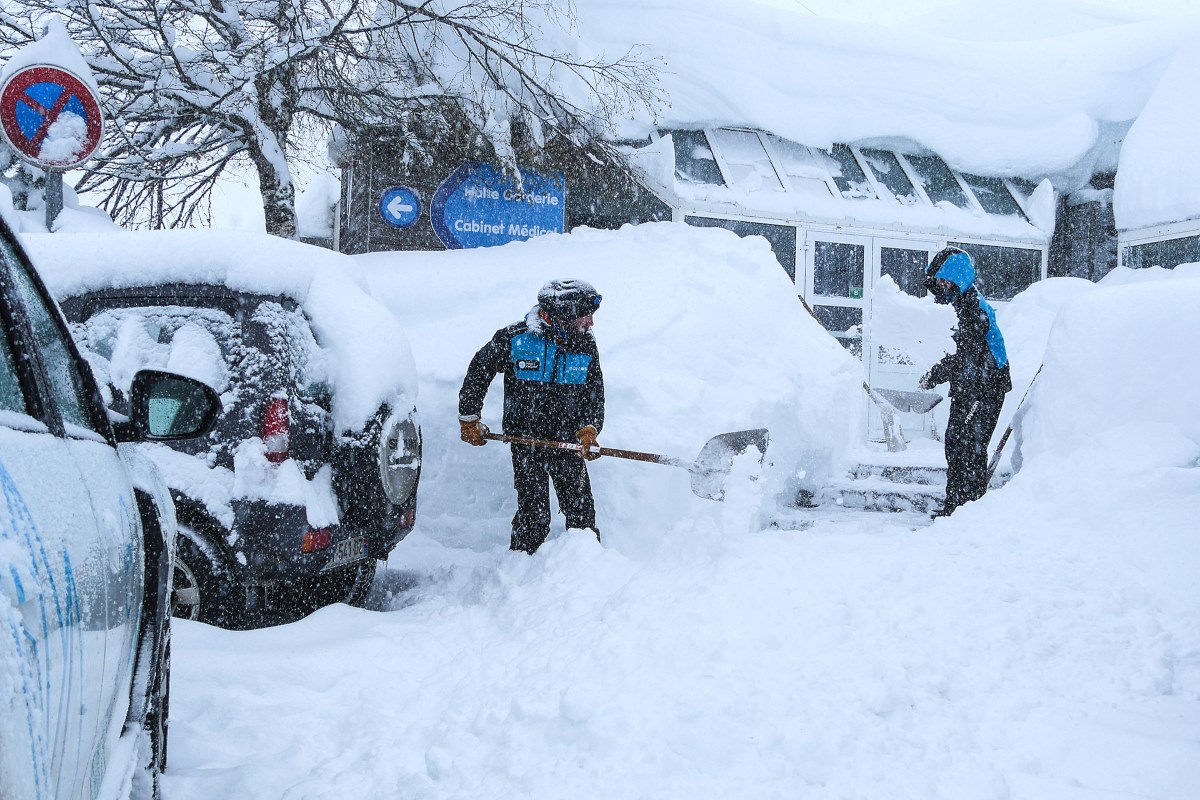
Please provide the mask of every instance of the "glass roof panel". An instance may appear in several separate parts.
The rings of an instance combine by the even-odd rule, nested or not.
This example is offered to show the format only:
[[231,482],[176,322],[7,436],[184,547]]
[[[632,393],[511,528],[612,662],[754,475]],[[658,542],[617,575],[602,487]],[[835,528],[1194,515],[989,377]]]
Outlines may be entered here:
[[844,144],[834,144],[830,151],[810,147],[811,153],[832,176],[842,195],[848,199],[874,199],[876,195],[866,176],[850,148]]
[[715,129],[711,134],[715,146],[725,168],[730,186],[752,191],[768,190],[775,191],[782,191],[783,187],[766,151],[757,134],[752,131],[724,129]]
[[964,180],[974,193],[984,210],[991,214],[1023,216],[1020,207],[1013,197],[1002,179],[994,177],[981,176],[965,173],[961,173]]
[[913,185],[894,154],[890,151],[870,148],[862,148],[860,152],[877,179],[882,184],[892,193],[899,202],[905,205],[917,205],[922,202]]
[[661,132],[672,137],[675,153],[675,176],[678,180],[691,183],[712,184],[724,186],[725,182],[703,131],[674,130]]
[[970,208],[969,200],[951,170],[940,157],[933,155],[924,156],[904,155],[913,168],[931,202],[935,204],[945,201],[964,209]]

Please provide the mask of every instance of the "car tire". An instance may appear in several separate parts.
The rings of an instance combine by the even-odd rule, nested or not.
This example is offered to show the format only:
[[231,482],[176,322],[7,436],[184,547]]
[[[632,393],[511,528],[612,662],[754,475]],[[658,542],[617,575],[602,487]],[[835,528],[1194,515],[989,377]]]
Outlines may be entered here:
[[171,603],[171,615],[176,618],[189,619],[227,628],[239,628],[246,616],[246,606],[227,566],[223,563],[214,546],[204,540],[202,535],[180,524],[174,564],[174,576]]

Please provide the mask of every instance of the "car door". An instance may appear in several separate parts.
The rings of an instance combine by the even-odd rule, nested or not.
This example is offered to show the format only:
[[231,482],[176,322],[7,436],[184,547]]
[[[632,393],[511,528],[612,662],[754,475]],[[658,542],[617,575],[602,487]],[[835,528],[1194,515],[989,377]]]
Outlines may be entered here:
[[[138,612],[138,603],[128,603],[130,581],[140,582],[141,565],[138,537],[129,535],[133,510],[121,507],[132,497],[95,397],[56,310],[7,237],[0,244],[0,315],[5,320],[2,366],[7,372],[0,422],[0,484],[5,502],[0,513],[0,538],[4,544],[3,603],[11,657],[13,692],[0,693],[11,705],[0,724],[0,752],[3,756],[1,795],[7,798],[93,797],[107,767],[106,741],[121,729],[130,682],[121,672],[132,658],[133,632],[128,618]],[[125,482],[124,490],[97,502]]]

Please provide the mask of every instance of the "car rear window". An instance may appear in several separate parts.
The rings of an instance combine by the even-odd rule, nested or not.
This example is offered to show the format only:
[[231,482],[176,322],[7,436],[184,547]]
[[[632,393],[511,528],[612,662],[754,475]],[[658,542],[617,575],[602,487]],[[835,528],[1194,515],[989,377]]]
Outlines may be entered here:
[[74,335],[84,348],[98,379],[122,389],[129,387],[136,371],[147,368],[171,371],[203,381],[222,394],[229,389],[231,368],[238,345],[238,325],[227,311],[219,308],[184,305],[124,305],[98,309],[84,322],[75,326]]

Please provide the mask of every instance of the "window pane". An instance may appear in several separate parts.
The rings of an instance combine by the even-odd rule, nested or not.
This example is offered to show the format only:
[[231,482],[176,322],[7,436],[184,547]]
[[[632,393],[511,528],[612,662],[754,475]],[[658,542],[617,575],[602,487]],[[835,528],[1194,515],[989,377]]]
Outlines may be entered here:
[[0,336],[0,410],[28,413],[23,394],[15,367],[8,339],[4,336]]
[[795,277],[796,230],[794,227],[749,222],[738,220],[688,216],[684,218],[687,224],[699,227],[720,227],[729,230],[742,237],[758,235],[767,239],[777,259],[794,283]]
[[967,197],[948,166],[937,155],[923,156],[906,155],[905,157],[913,167],[931,201],[935,204],[944,201],[965,209],[969,207]]
[[675,153],[675,178],[686,182],[722,185],[726,185],[703,131],[674,130],[663,133],[672,137]]
[[806,146],[768,134],[783,169],[789,179],[791,192],[808,196],[830,198],[832,194],[826,181],[829,175]]
[[1123,265],[1134,269],[1158,266],[1170,269],[1185,263],[1200,262],[1200,236],[1191,236],[1130,246],[1124,249]]
[[756,132],[749,131],[718,129],[711,133],[729,173],[729,185],[751,191],[766,190],[782,191],[783,187]]
[[816,241],[814,245],[814,294],[831,297],[861,298],[865,268],[865,249],[863,245],[836,242]]
[[810,149],[813,155],[830,174],[844,197],[850,199],[875,198],[875,193],[866,176],[850,148],[843,144],[835,144],[830,152],[814,148]]
[[887,187],[900,203],[907,205],[915,205],[921,203],[920,199],[907,175],[893,152],[870,148],[864,148],[860,151],[880,183]]
[[1038,183],[1019,177],[1014,177],[1009,179],[1014,186],[1023,198],[1028,198],[1036,190]]
[[1003,180],[999,178],[974,175],[962,172],[962,177],[972,190],[986,212],[994,214],[1023,216],[1020,207],[1013,198]]
[[857,307],[824,306],[817,305],[813,307],[814,316],[839,342],[855,356],[861,357],[862,309]]
[[50,387],[64,422],[92,430],[99,430],[98,422],[93,418],[89,393],[64,334],[58,323],[57,310],[49,307],[22,266],[14,259],[11,266],[14,283],[23,303],[50,382]]
[[954,242],[947,242],[948,246],[958,247],[969,253],[975,263],[980,285],[985,296],[997,300],[1009,300],[1041,278],[1042,251],[1025,248],[992,246]]
[[885,247],[880,247],[881,273],[891,277],[902,291],[916,297],[924,297],[928,292],[924,285],[925,271],[928,265],[929,255],[928,251]]

